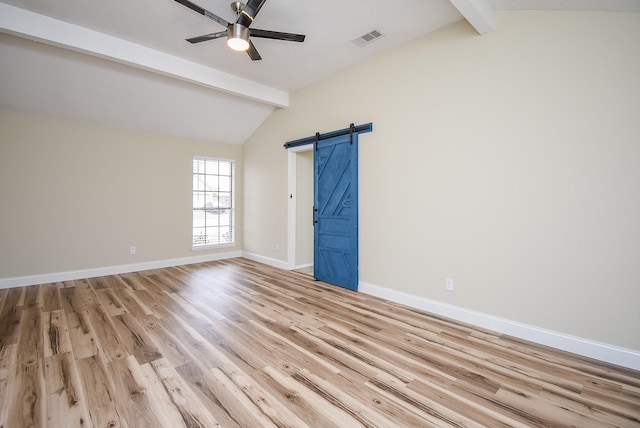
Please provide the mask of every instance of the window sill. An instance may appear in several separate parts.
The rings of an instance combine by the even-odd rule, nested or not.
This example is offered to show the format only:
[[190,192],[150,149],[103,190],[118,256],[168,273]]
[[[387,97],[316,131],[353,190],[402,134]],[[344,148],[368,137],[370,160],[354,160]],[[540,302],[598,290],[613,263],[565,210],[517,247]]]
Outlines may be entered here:
[[214,249],[223,248],[235,247],[237,243],[230,243],[226,244],[216,244],[197,246],[192,246],[192,251],[210,250]]

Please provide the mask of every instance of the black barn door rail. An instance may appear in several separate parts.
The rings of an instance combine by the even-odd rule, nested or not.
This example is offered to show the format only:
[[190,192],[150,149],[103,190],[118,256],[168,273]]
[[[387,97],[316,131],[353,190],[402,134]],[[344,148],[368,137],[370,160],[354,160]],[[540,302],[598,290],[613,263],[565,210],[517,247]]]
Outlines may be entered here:
[[296,140],[290,141],[284,144],[284,148],[287,149],[304,145],[311,144],[317,144],[318,141],[335,137],[342,135],[357,133],[364,133],[372,131],[372,123],[368,123],[355,126],[356,125],[352,124],[347,128],[335,131],[328,132],[323,134],[317,133],[315,135]]

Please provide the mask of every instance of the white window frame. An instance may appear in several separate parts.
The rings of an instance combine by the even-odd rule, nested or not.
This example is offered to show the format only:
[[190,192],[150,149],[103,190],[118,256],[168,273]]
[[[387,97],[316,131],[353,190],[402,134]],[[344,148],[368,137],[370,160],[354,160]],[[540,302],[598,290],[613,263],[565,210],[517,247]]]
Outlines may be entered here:
[[[236,169],[236,160],[199,156],[194,156],[192,163],[192,250],[198,250],[234,246],[236,233],[235,211],[236,205],[235,201],[236,191],[235,183]],[[219,167],[222,162],[229,165],[230,174],[221,174],[219,168],[212,169],[218,173],[212,173],[206,168],[215,164]],[[199,237],[202,242],[197,242]]]

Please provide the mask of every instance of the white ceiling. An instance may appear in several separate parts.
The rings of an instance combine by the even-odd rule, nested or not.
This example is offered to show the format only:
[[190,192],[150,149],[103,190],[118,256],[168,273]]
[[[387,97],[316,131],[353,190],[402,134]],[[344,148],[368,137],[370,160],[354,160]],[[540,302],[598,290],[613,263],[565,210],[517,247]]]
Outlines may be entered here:
[[[15,110],[242,145],[274,109],[288,106],[288,92],[304,87],[361,61],[466,18],[479,34],[493,31],[493,11],[555,9],[640,11],[640,0],[351,0],[346,2],[338,0],[267,0],[252,26],[263,29],[305,34],[305,43],[252,39],[264,60],[252,62],[246,54],[230,51],[223,38],[193,45],[183,39],[223,30],[222,26],[172,0],[118,0],[102,1],[72,0],[5,0],[0,5],[0,37],[0,108]],[[229,21],[235,20],[228,0],[192,0],[197,4]],[[381,31],[384,36],[368,46],[358,47],[352,40],[374,29]]]

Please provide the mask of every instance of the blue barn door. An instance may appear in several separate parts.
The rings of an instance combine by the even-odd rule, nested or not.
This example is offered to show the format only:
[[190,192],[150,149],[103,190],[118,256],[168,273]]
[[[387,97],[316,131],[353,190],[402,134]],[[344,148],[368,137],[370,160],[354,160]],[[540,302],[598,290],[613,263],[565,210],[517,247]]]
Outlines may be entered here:
[[314,277],[319,280],[354,290],[358,289],[358,137],[357,133],[338,136],[317,141],[314,156]]

